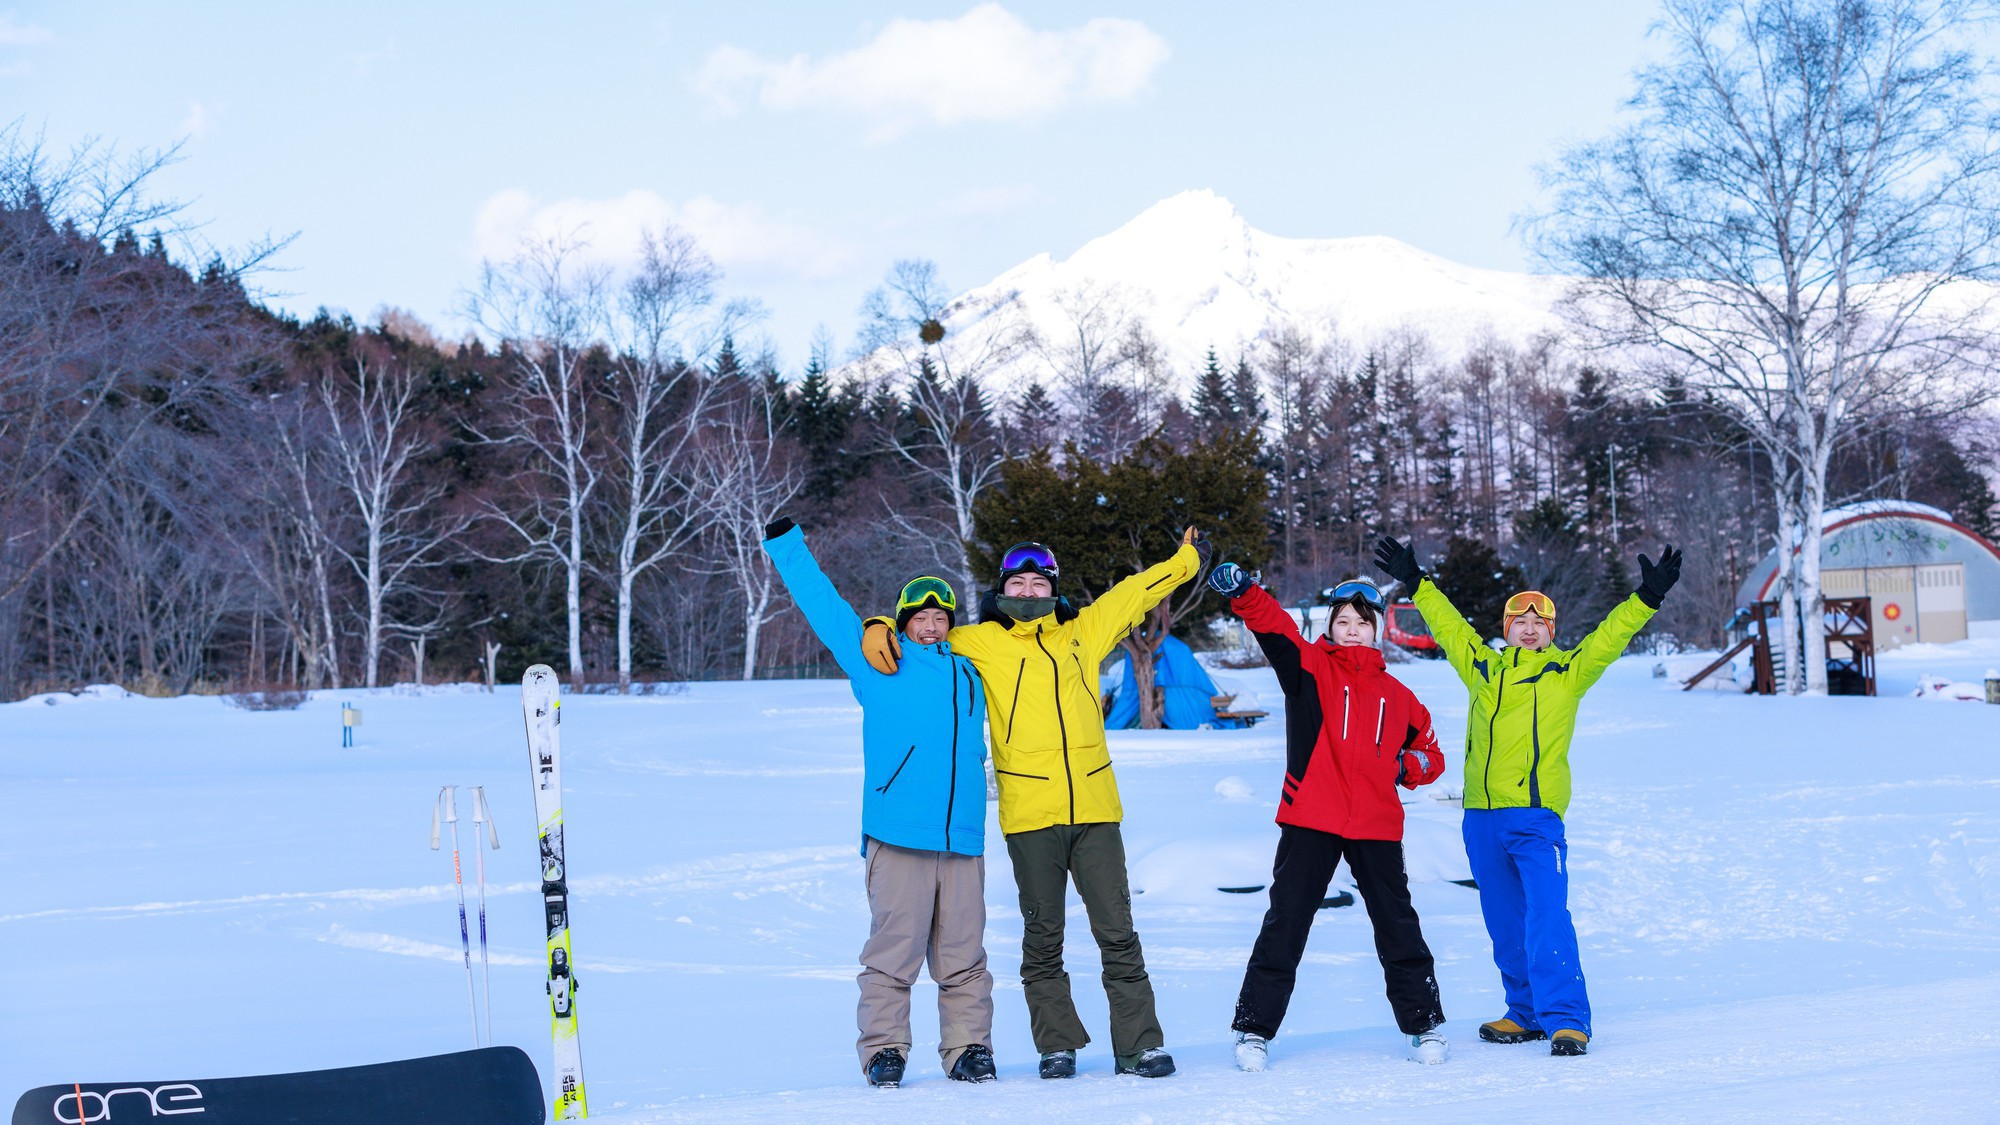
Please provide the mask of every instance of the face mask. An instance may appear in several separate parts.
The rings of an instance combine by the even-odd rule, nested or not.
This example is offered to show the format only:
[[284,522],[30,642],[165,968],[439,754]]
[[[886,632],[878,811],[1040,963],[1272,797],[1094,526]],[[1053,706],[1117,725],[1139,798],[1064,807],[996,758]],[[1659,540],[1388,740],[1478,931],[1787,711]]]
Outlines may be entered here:
[[998,596],[995,604],[1000,611],[1017,621],[1031,621],[1054,612],[1058,602],[1057,597],[1020,597]]

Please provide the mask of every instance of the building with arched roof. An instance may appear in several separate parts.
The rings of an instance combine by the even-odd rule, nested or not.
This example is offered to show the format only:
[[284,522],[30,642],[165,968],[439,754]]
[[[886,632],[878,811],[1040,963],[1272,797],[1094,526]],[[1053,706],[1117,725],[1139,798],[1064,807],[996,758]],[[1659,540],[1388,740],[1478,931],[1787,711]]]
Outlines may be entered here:
[[[1870,501],[1826,511],[1821,556],[1823,596],[1830,598],[1870,597],[1874,647],[1879,651],[1914,642],[1946,642],[1984,636],[2000,637],[2000,548],[1934,507],[1904,501]],[[1773,597],[1778,573],[1778,552],[1774,548],[1749,574],[1737,592],[1740,606]]]

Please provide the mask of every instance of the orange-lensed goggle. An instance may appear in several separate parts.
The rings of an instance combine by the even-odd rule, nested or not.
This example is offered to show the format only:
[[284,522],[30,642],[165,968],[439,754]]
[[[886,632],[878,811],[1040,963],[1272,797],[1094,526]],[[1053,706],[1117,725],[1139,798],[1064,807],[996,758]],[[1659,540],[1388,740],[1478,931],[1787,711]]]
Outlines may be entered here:
[[1509,598],[1505,604],[1503,614],[1506,619],[1511,619],[1532,610],[1544,619],[1553,620],[1556,616],[1556,610],[1552,599],[1540,592],[1531,590],[1518,593]]

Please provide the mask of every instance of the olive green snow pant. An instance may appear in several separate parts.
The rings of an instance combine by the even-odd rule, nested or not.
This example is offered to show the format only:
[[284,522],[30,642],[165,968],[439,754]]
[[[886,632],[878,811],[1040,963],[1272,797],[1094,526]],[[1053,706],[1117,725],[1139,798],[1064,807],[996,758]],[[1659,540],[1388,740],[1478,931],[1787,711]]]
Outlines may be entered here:
[[983,857],[905,848],[867,838],[866,881],[872,928],[861,955],[858,1050],[864,1071],[876,1051],[894,1046],[908,1058],[911,1050],[911,988],[925,960],[939,989],[940,1056],[947,1072],[968,1045],[992,1045],[992,981],[983,944],[985,917]]
[[1114,1055],[1129,1056],[1164,1043],[1138,934],[1134,930],[1122,835],[1116,822],[1055,826],[1006,836],[1019,891],[1023,928],[1021,972],[1035,1046],[1040,1053],[1081,1048],[1090,1041],[1076,1011],[1062,957],[1067,887],[1073,877],[1101,953],[1102,981],[1109,1000]]

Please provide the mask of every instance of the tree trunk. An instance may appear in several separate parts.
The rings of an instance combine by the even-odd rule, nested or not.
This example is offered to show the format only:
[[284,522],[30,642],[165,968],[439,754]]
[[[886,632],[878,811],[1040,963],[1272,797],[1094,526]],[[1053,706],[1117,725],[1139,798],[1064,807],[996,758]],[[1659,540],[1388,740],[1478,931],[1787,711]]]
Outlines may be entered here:
[[1119,644],[1133,661],[1134,689],[1138,694],[1140,729],[1157,730],[1163,728],[1163,708],[1155,690],[1156,650],[1171,630],[1172,620],[1168,606],[1164,602],[1149,612]]
[[755,678],[758,643],[765,606],[763,600],[750,595],[746,592],[744,657],[741,678],[745,682]]
[[620,694],[629,693],[632,679],[632,657],[631,634],[633,573],[628,563],[621,568],[617,610],[618,685]]
[[566,614],[569,666],[572,687],[580,688],[583,682],[583,661],[581,653],[580,593],[581,559],[581,504],[573,495],[572,504],[568,517],[570,522],[569,533],[570,542],[565,561],[566,579]]
[[1823,522],[1825,503],[1823,474],[1810,471],[1804,474],[1801,518],[1802,526],[1801,547],[1798,557],[1798,596],[1803,635],[1803,686],[1805,694],[1824,695],[1828,693],[1828,682],[1824,600],[1821,588],[1821,550],[1824,534]]

